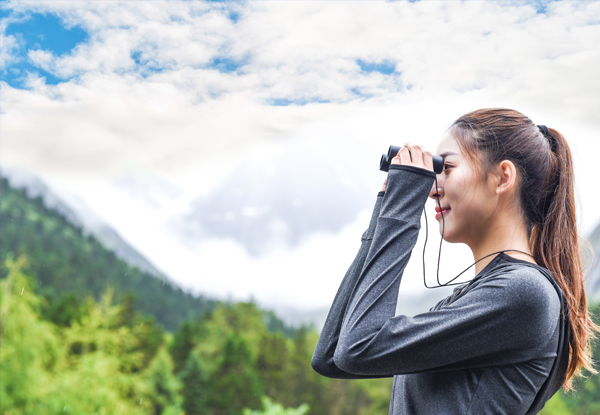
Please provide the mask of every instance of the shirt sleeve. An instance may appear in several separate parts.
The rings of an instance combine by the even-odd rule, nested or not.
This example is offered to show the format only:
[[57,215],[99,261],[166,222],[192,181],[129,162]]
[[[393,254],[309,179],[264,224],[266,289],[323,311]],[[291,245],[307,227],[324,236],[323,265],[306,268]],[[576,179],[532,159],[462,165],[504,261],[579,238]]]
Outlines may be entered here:
[[401,278],[416,241],[420,227],[420,215],[434,179],[424,172],[392,165],[389,172],[385,195],[371,245],[355,287],[348,300],[332,362],[340,371],[363,376],[390,376],[400,374],[449,370],[522,362],[534,358],[554,356],[539,356],[539,348],[548,342],[557,326],[560,306],[552,287],[537,278],[523,278],[500,274],[492,280],[475,286],[467,293],[450,304],[413,317],[395,314]]
[[322,330],[312,358],[311,364],[314,370],[320,374],[327,377],[352,379],[361,378],[371,378],[375,376],[364,376],[352,374],[339,369],[334,363],[333,358],[338,342],[342,322],[346,308],[350,295],[356,284],[361,272],[370,247],[375,230],[380,210],[385,192],[379,192],[376,201],[368,228],[363,234],[361,238],[361,245],[357,254],[354,260],[347,271],[343,279],[330,309]]

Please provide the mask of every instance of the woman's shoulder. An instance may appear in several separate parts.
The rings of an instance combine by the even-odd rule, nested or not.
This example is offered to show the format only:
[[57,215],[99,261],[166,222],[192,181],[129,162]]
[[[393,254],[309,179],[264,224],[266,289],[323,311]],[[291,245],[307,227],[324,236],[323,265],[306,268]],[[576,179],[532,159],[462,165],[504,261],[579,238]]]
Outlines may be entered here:
[[510,280],[524,284],[531,284],[533,288],[540,288],[540,285],[545,287],[549,292],[555,292],[553,285],[554,278],[549,270],[537,264],[530,262],[514,258],[504,254],[499,264],[498,270],[504,272],[507,276],[511,277]]
[[465,294],[465,301],[469,302],[469,297],[484,310],[484,314],[494,321],[498,320],[503,327],[513,327],[512,333],[523,333],[522,342],[529,348],[542,347],[552,336],[558,326],[561,313],[561,305],[559,295],[541,267],[528,263],[515,263],[507,261],[500,261],[496,266],[479,279],[469,292]]
[[481,278],[480,284],[487,285],[498,288],[496,292],[498,301],[508,301],[515,307],[522,307],[524,312],[533,313],[546,313],[557,314],[560,310],[560,300],[559,295],[552,281],[552,274],[544,268],[538,265],[508,257],[502,260]]

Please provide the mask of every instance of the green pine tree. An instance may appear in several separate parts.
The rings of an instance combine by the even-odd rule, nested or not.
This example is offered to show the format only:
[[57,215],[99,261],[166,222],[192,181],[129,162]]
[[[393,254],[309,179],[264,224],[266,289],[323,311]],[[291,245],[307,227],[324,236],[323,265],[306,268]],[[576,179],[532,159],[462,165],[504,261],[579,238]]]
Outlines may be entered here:
[[285,386],[289,380],[287,377],[287,367],[289,359],[289,351],[288,340],[278,333],[264,333],[259,343],[259,352],[257,358],[256,365],[257,371],[265,386],[265,394],[278,402],[287,402],[287,396]]
[[232,333],[227,337],[217,369],[210,378],[210,382],[214,387],[210,405],[214,415],[242,415],[243,408],[259,408],[261,404],[261,398],[264,394],[262,383],[254,367],[251,357],[251,353],[246,341],[239,335]]
[[183,409],[187,415],[207,415],[211,414],[209,407],[209,403],[210,397],[213,392],[212,388],[210,388],[207,380],[207,376],[203,361],[197,354],[191,353],[186,361],[182,375],[183,387],[182,391],[183,397]]

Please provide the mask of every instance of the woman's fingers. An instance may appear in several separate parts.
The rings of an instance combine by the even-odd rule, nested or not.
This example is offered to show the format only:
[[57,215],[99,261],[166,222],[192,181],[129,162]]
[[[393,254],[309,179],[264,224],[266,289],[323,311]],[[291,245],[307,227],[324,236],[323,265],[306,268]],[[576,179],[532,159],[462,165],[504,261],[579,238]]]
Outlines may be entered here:
[[426,169],[433,171],[433,161],[431,152],[427,151],[423,146],[407,142],[399,151],[397,155],[392,159],[391,164],[409,165]]
[[410,150],[406,147],[402,147],[399,152],[399,157],[402,165],[411,165],[412,163]]
[[423,153],[423,158],[424,164],[426,169],[433,171],[434,171],[432,153],[430,152],[425,150]]
[[393,164],[410,165],[411,163],[411,156],[409,151],[406,147],[402,147],[399,151],[395,157],[393,157],[390,163]]
[[[413,166],[426,169],[434,172],[432,154],[422,146],[407,142],[392,159],[390,163],[395,164]],[[387,178],[382,187],[382,191],[386,191],[386,186]]]
[[406,142],[408,143],[405,143],[405,149],[406,147],[409,151],[411,156],[411,161],[412,161],[411,165],[418,167],[424,168],[423,155],[421,146],[410,142]]

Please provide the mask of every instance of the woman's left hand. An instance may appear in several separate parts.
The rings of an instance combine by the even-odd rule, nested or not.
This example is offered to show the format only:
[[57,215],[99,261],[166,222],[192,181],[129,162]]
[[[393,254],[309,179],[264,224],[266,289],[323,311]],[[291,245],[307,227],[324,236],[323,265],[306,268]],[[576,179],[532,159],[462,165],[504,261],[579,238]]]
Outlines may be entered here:
[[[414,144],[410,142],[406,142],[395,157],[391,160],[391,164],[407,165],[426,169],[434,172],[433,165],[433,161],[431,152],[427,151],[424,146]],[[382,187],[382,191],[385,191],[387,177]]]

